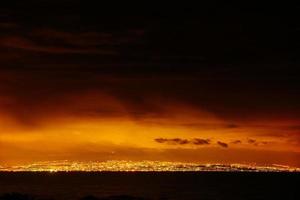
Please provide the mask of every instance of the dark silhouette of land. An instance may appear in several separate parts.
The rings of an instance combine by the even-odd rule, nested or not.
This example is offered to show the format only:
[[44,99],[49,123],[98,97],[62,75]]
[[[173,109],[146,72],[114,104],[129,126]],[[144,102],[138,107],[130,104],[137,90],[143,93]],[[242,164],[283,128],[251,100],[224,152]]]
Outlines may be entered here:
[[200,172],[196,173],[190,172],[154,173],[121,173],[82,173],[77,172],[61,173],[27,173],[0,173],[0,200],[149,200],[196,199],[212,200],[216,199],[229,200],[235,200],[239,199],[246,200],[263,200],[267,199],[276,200],[296,200],[300,199],[299,191],[300,173],[262,173]]
[[[30,195],[17,193],[7,193],[0,196],[0,200],[52,200],[50,199],[38,198]],[[126,195],[112,196],[99,198],[91,195],[80,198],[79,200],[147,200],[143,198],[130,196]]]

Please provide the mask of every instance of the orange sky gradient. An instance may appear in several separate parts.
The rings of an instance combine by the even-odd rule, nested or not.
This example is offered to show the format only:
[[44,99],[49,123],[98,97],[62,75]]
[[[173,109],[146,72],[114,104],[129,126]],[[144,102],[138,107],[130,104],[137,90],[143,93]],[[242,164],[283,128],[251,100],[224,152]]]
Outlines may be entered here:
[[40,3],[34,0],[28,0],[9,3],[0,7],[0,167],[44,161],[65,160],[77,161],[140,160],[175,161],[201,163],[256,163],[262,165],[280,164],[300,167],[300,79],[299,66],[300,62],[298,17],[291,17],[286,20],[287,14],[267,8],[265,12],[242,8],[231,5],[214,4],[211,8],[200,6],[190,9],[176,10],[157,7],[151,11],[135,9],[131,11],[122,7],[114,7],[112,12],[104,7],[87,5],[85,10],[82,1],[61,0],[57,2],[45,0]]
[[[299,160],[300,148],[297,142],[297,132],[291,128],[298,122],[293,121],[276,119],[269,120],[257,118],[252,121],[229,121],[207,111],[180,104],[169,104],[162,107],[159,115],[150,115],[136,118],[127,113],[121,101],[111,96],[90,93],[76,98],[69,98],[62,103],[56,111],[52,111],[51,106],[45,107],[45,114],[41,113],[39,118],[32,119],[31,123],[22,124],[5,112],[1,113],[1,130],[0,140],[1,148],[0,157],[1,165],[12,165],[29,163],[39,161],[63,160],[86,161],[125,160],[152,160],[209,163],[236,163],[281,164],[296,166],[300,166]],[[111,112],[118,112],[117,116],[86,116],[79,117],[71,112],[71,108],[85,108],[96,109],[95,105]],[[155,104],[160,107],[160,101],[156,100]]]

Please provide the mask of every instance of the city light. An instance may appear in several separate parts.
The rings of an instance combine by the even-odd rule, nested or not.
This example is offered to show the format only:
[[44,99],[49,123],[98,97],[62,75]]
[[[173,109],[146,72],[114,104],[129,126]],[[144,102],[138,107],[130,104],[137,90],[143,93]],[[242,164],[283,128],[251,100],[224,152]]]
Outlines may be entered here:
[[205,164],[189,163],[173,162],[151,161],[126,161],[114,160],[102,162],[97,162],[93,161],[87,162],[77,162],[65,160],[63,161],[49,161],[39,162],[31,164],[7,167],[0,167],[0,171],[13,172],[70,172],[74,171],[89,172],[177,172],[203,172],[207,171],[230,172],[300,172],[300,168],[296,168],[287,166],[279,165],[274,164],[270,166],[259,166],[255,164]]

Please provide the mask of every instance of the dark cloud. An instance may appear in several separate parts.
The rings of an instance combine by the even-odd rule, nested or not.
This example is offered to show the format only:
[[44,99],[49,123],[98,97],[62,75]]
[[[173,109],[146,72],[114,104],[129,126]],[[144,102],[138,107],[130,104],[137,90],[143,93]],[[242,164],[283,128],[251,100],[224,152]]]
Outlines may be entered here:
[[172,145],[184,145],[189,143],[190,142],[186,139],[176,138],[171,139],[161,138],[158,138],[154,139],[154,140],[159,143],[164,143]]
[[210,144],[210,140],[209,139],[205,139],[195,138],[190,140],[186,139],[178,138],[170,138],[172,139],[166,138],[158,138],[154,139],[156,141],[154,142],[160,143],[164,143],[172,145],[183,145],[187,144],[198,145],[208,145]]
[[270,141],[260,141],[253,139],[248,139],[247,142],[252,145],[256,146],[263,145],[267,145],[271,143]]
[[253,139],[248,139],[248,143],[251,144],[255,144],[257,141]]
[[242,144],[242,141],[240,140],[235,140],[230,143],[234,144]]
[[228,144],[220,141],[219,141],[216,143],[220,146],[224,148],[228,148],[230,146]]
[[[90,31],[85,32],[75,31],[64,31],[48,28],[34,28],[27,30],[23,30],[20,26],[19,30],[15,28],[17,24],[11,24],[13,34],[0,34],[0,47],[9,48],[18,50],[38,52],[52,54],[94,54],[113,55],[118,54],[121,49],[120,46],[137,43],[139,38],[143,36],[143,30],[127,29],[117,33],[113,31],[102,32]],[[2,26],[9,28],[8,23],[3,23]]]
[[211,139],[204,139],[196,138],[192,140],[192,143],[195,145],[209,145],[211,141],[209,140]]

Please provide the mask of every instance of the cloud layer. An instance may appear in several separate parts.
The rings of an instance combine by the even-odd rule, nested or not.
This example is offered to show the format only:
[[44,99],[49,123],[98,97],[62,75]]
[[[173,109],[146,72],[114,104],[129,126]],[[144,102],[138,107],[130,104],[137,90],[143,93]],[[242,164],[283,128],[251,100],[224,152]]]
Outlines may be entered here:
[[171,145],[184,145],[188,144],[197,145],[208,145],[210,144],[210,140],[209,139],[205,139],[195,138],[191,140],[179,138],[174,138],[170,139],[164,138],[154,138],[155,142],[159,143],[163,143]]
[[[16,146],[22,145],[24,139],[36,138],[52,138],[56,134],[60,135],[54,145],[60,140],[80,135],[83,142],[92,138],[104,138],[112,142],[150,148],[179,147],[183,148],[208,147],[218,147],[219,150],[245,148],[253,150],[265,150],[299,152],[300,136],[300,92],[298,46],[298,21],[291,27],[285,21],[293,22],[297,17],[285,20],[287,16],[280,13],[264,13],[240,10],[233,7],[216,8],[191,11],[182,11],[179,17],[176,9],[167,13],[159,8],[155,13],[138,10],[131,12],[121,7],[110,10],[83,4],[79,1],[55,1],[45,0],[41,2],[30,0],[25,2],[11,2],[0,7],[0,141],[6,145],[14,140]],[[90,121],[97,127],[91,130]],[[120,124],[124,122],[129,123],[124,127]],[[53,131],[54,126],[62,129]],[[37,155],[42,150],[35,149]]]

